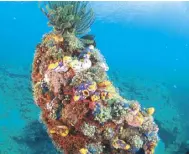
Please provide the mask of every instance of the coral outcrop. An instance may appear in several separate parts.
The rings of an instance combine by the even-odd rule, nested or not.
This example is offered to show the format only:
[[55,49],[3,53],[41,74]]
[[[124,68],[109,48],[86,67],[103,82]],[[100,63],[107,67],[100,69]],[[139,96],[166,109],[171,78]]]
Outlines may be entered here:
[[109,69],[104,58],[96,47],[95,39],[89,35],[82,37],[79,35],[87,33],[94,19],[94,13],[89,7],[87,2],[49,2],[46,8],[40,8],[49,19],[49,23],[53,28],[52,32],[44,35],[41,43],[37,45],[33,65],[32,78],[35,102],[41,109],[41,118],[46,126],[49,135],[58,149],[68,154],[126,154],[134,154],[141,150],[148,154],[153,154],[158,141],[158,127],[154,122],[153,118],[154,108],[142,109],[138,101],[134,100],[127,100],[122,97],[109,79],[106,72]]

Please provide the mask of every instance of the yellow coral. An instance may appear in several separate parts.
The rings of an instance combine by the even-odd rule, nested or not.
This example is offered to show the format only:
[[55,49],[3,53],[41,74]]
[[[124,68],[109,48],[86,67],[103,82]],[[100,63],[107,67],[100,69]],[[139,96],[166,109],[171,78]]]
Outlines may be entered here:
[[153,149],[151,149],[150,154],[154,154],[155,150]]
[[53,134],[57,132],[53,129],[52,129],[48,131],[50,132],[48,133]]
[[56,43],[63,42],[63,37],[60,35],[54,35],[56,34],[52,35],[52,37]]
[[85,97],[88,97],[89,95],[89,91],[87,90],[83,90],[82,93]]
[[97,88],[96,82],[93,82],[90,86],[89,84],[88,90],[91,91],[95,91]]
[[126,144],[124,149],[127,150],[129,150],[131,146],[128,144]]
[[91,96],[91,100],[94,102],[100,99],[100,96],[94,94],[94,95]]
[[102,100],[105,100],[107,95],[107,92],[101,92],[101,94],[100,95]]
[[49,40],[53,39],[56,43],[63,42],[64,39],[63,38],[61,35],[59,35],[51,33],[51,34],[46,35],[44,39],[44,43],[47,43]]
[[113,98],[113,93],[108,92],[110,93],[107,94],[108,97],[106,98],[111,99]]
[[66,66],[68,64],[72,61],[72,57],[68,56],[64,56],[63,58],[63,62]]
[[59,126],[60,131],[61,132],[57,133],[64,137],[68,135],[69,131],[68,127],[66,126]]
[[98,86],[101,87],[106,87],[111,85],[112,83],[110,81],[106,80],[104,81],[99,83]]
[[152,115],[154,114],[155,110],[156,109],[152,107],[147,109],[146,110],[147,114],[151,116]]
[[79,150],[80,152],[80,154],[87,154],[88,153],[88,149],[84,148],[83,148]]
[[[126,150],[130,149],[130,145],[128,144],[124,141],[117,138],[115,139],[114,139],[112,144],[114,148],[118,149],[122,149]],[[123,145],[124,145],[124,146],[123,147]]]
[[144,121],[144,117],[143,116],[139,111],[136,117],[140,124],[141,125],[142,125]]
[[56,134],[60,135],[64,137],[68,135],[69,131],[68,127],[66,126],[57,126],[57,127],[50,130],[49,131],[50,134]]
[[112,85],[105,87],[105,90],[112,93],[116,93],[116,90],[114,86]]
[[64,137],[68,135],[69,131],[68,129],[63,132],[59,134]]
[[78,101],[80,98],[80,96],[78,95],[74,95],[73,98],[74,101]]
[[49,64],[48,68],[49,70],[57,68],[59,64],[58,62],[54,63]]

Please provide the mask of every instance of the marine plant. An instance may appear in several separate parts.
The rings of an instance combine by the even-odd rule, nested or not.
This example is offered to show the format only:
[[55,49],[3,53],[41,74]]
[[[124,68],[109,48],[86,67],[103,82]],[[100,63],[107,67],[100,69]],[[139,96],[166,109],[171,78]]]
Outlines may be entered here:
[[120,95],[118,90],[109,79],[107,72],[109,68],[106,63],[105,59],[98,49],[96,49],[96,43],[93,36],[86,35],[81,37],[83,34],[87,33],[94,19],[94,14],[91,8],[89,8],[87,2],[47,2],[41,9],[49,19],[49,24],[54,28],[51,32],[43,36],[41,43],[37,45],[33,64],[32,77],[34,93],[34,97],[37,105],[41,108],[41,119],[46,126],[47,131],[55,146],[66,154],[101,154],[105,153],[110,154],[132,154],[137,153],[140,149],[144,150],[146,154],[153,154],[158,141],[158,127],[153,120],[154,108],[142,109],[140,104],[135,100],[129,100],[125,99]]

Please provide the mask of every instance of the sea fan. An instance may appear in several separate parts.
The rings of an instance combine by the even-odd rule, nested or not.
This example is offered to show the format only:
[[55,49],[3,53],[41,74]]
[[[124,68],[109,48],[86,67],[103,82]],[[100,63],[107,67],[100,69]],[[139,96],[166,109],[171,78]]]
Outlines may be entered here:
[[67,1],[69,2],[63,1],[65,2],[47,2],[45,5],[45,7],[40,7],[41,9],[44,13],[49,19],[49,25],[53,26],[55,30],[63,35],[67,33],[73,33],[76,35],[82,35],[86,33],[90,30],[90,27],[94,21],[95,18],[93,10],[89,7],[88,2],[84,2],[78,1],[80,2]]

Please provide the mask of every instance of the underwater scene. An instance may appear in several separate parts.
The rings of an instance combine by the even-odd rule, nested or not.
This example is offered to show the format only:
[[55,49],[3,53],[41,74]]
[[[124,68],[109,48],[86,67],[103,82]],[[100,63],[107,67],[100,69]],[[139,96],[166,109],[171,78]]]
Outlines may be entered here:
[[1,37],[0,64],[0,154],[130,154],[189,154],[189,28],[189,2],[133,2],[125,1],[97,2],[65,1],[63,2],[0,2]]

